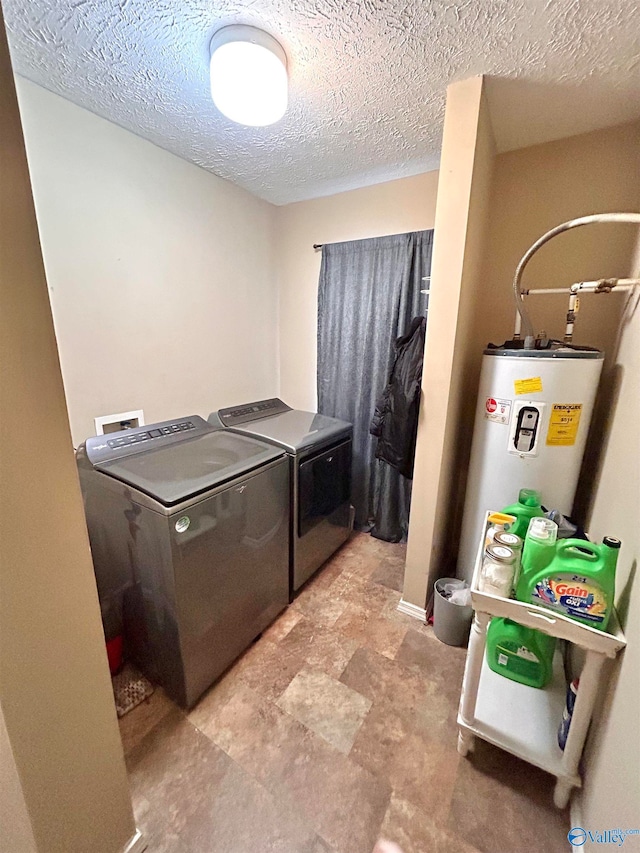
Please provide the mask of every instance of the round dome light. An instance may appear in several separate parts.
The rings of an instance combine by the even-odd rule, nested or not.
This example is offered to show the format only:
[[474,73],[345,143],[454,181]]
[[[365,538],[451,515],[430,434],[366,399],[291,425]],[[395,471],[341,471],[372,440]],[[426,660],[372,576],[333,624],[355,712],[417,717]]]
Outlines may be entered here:
[[210,46],[210,75],[212,99],[218,110],[234,122],[249,126],[265,126],[277,122],[286,112],[288,97],[288,86],[285,51],[275,39],[263,31],[250,26],[233,25],[222,28],[213,36]]

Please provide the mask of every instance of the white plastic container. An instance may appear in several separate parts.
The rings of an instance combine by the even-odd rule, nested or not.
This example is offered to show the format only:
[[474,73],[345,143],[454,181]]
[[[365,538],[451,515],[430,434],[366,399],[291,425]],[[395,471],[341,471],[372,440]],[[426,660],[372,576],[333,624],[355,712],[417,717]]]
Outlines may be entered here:
[[604,357],[602,352],[573,350],[562,348],[548,351],[495,349],[485,351],[480,380],[457,571],[458,576],[469,580],[472,574],[478,540],[482,533],[486,512],[504,507],[515,501],[522,486],[540,491],[545,506],[570,515]]
[[485,548],[489,546],[493,543],[496,536],[507,531],[509,527],[509,523],[506,522],[501,524],[494,524],[487,530],[485,538]]

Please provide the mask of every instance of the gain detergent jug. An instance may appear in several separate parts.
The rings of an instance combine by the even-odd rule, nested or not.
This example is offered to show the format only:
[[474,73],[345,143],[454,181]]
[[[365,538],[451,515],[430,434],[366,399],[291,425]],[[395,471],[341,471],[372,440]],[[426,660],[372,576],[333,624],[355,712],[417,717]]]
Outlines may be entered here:
[[516,597],[522,601],[531,602],[567,616],[592,627],[605,630],[610,616],[614,598],[616,565],[621,541],[611,537],[605,537],[601,545],[578,539],[560,540],[556,545],[554,557],[546,567],[531,571],[524,571],[519,580]]
[[486,656],[489,667],[499,675],[534,688],[544,688],[553,676],[553,661],[556,638],[514,622],[505,618],[493,617],[490,623],[487,634]]
[[536,517],[542,517],[544,512],[541,506],[541,497],[539,492],[533,489],[524,488],[519,490],[518,502],[502,509],[502,513],[515,516],[516,522],[509,528],[509,532],[516,534],[522,539],[525,538],[531,518]]

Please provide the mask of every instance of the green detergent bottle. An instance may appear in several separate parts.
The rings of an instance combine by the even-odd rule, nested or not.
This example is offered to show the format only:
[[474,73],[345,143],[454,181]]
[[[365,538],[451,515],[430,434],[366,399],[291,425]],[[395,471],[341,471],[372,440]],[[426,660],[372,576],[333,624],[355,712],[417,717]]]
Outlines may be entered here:
[[503,513],[515,516],[517,520],[515,524],[509,528],[509,532],[514,533],[524,540],[527,531],[530,519],[534,517],[542,517],[544,513],[541,506],[541,498],[540,493],[532,489],[522,488],[519,493],[518,502],[502,509]]
[[621,540],[606,536],[601,544],[592,543],[579,539],[565,539],[557,543],[554,556],[549,565],[522,572],[517,589],[517,598],[522,601],[534,603],[574,619],[589,626],[605,630],[611,614],[615,591],[615,571]]
[[534,629],[523,626],[505,618],[494,617],[491,621],[487,634],[486,656],[489,667],[496,673],[519,683],[536,688],[543,688],[550,682],[553,672],[553,661],[556,639]]
[[555,556],[558,528],[555,522],[545,517],[535,517],[530,520],[524,543],[521,564],[521,571],[518,581],[517,589],[521,579],[548,566]]

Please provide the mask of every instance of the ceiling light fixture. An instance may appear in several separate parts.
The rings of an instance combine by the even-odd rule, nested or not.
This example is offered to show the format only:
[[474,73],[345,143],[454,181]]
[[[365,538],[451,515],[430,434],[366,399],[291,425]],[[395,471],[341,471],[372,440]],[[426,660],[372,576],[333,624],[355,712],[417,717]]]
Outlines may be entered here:
[[217,109],[231,120],[240,124],[259,127],[273,124],[285,115],[288,99],[288,87],[286,54],[276,39],[260,29],[243,25],[232,25],[220,29],[213,37],[210,44],[210,77],[212,98]]

